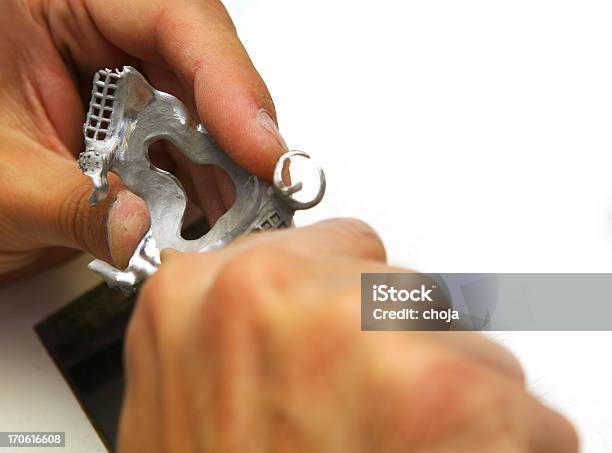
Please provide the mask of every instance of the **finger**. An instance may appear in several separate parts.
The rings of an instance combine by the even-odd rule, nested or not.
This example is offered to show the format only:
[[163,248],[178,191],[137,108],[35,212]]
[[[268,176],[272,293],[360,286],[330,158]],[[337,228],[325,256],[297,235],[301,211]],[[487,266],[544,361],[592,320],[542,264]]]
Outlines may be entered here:
[[209,225],[214,225],[219,218],[224,214],[226,210],[216,182],[214,170],[214,166],[206,165],[196,165],[191,162],[187,163],[187,171],[196,191],[198,201],[198,205],[202,208],[206,215]]
[[[89,178],[83,176],[73,160],[47,151],[35,142],[22,139],[11,141],[5,152],[14,153],[13,158],[7,158],[3,167],[2,182],[11,188],[12,197],[4,197],[0,202],[10,205],[1,207],[10,213],[8,221],[9,229],[15,233],[15,246],[35,248],[58,246],[82,249],[97,257],[124,267],[133,250],[148,228],[149,218],[145,202],[129,193],[114,175],[109,177],[110,190],[105,200],[94,207],[89,206],[88,201],[92,186]],[[23,168],[28,170],[28,178],[23,178]]]
[[227,210],[234,204],[235,200],[235,189],[233,183],[230,178],[228,174],[219,167],[215,167],[214,172],[216,183],[218,190],[222,199],[225,210]]
[[[169,172],[178,179],[187,196],[188,203],[183,220],[183,228],[191,223],[190,222],[202,216],[202,205],[199,201],[199,196],[189,171],[189,165],[193,163],[189,160],[169,142],[162,140],[151,144],[149,148],[149,158],[153,166],[163,171]],[[208,213],[204,212],[208,220],[211,217]],[[203,166],[204,173],[208,167]]]
[[[204,211],[210,225],[214,224],[219,217],[233,204],[234,196],[233,184],[227,175],[221,168],[214,166],[203,166],[195,163],[188,159],[179,148],[168,142],[164,142],[164,149],[167,157],[172,156],[183,176],[188,174],[188,178],[180,178],[177,172],[168,170],[180,179],[191,200],[195,201]],[[176,76],[162,67],[152,64],[144,64],[143,68],[151,83],[159,89],[174,95],[180,99],[190,100],[185,96],[184,90]],[[187,108],[193,112],[197,111],[195,106],[188,102]],[[193,189],[191,192],[188,187]]]
[[576,431],[569,421],[557,412],[547,407],[530,397],[531,400],[525,413],[531,419],[528,425],[530,429],[529,440],[530,449],[528,451],[535,453],[578,453],[579,449],[579,443]]
[[277,129],[274,105],[267,89],[238,38],[233,25],[223,5],[217,0],[188,1],[136,0],[128,2],[116,0],[109,1],[89,0],[82,3],[87,10],[93,22],[105,38],[119,48],[137,57],[156,64],[169,66],[177,75],[194,100],[200,117],[215,140],[241,165],[252,172],[265,178],[270,178],[277,158],[287,149]]
[[303,228],[281,230],[277,235],[270,234],[266,237],[262,233],[262,240],[276,241],[285,247],[302,253],[315,254],[319,256],[339,256],[384,262],[386,258],[386,252],[382,241],[374,229],[366,223],[359,220],[345,218],[347,219],[331,219]]
[[83,106],[79,94],[75,88],[71,74],[47,29],[42,25],[45,21],[35,19],[43,15],[36,10],[43,2],[32,3],[10,1],[1,3],[0,28],[4,34],[0,42],[0,61],[2,85],[1,95],[2,125],[11,127],[15,122],[26,127],[30,134],[38,137],[39,141],[55,152],[68,155],[70,150],[75,151],[82,147],[82,132],[78,126],[83,117]]
[[80,2],[44,2],[39,6],[43,9],[42,13],[46,19],[46,24],[54,44],[63,57],[64,61],[72,63],[73,68],[81,77],[82,87],[87,94],[91,91],[91,79],[96,71],[102,68],[108,67],[112,68],[127,65],[138,66],[138,60],[116,47],[105,38],[94,24],[86,7]]
[[[248,251],[264,248],[284,250],[311,257],[314,255],[320,258],[330,257],[341,258],[355,258],[377,263],[384,262],[386,258],[384,246],[376,233],[369,225],[354,219],[332,219],[304,228],[294,228],[261,233],[255,233],[236,241],[226,248],[205,253],[181,253],[171,249],[161,250],[162,267],[166,263],[171,263],[169,267],[172,271],[165,270],[160,276],[154,276],[151,280],[177,275],[187,276],[193,274],[197,283],[190,283],[188,278],[184,278],[185,282],[184,287],[189,287],[188,291],[194,291],[191,287],[195,285],[203,291],[220,268],[228,261]],[[359,262],[360,269],[365,269],[367,263]],[[202,269],[207,270],[203,275]]]
[[165,64],[162,65],[148,62],[143,62],[141,65],[144,73],[150,83],[157,89],[170,94],[182,100],[189,112],[193,115],[197,115],[197,108],[191,95],[193,90],[186,90],[181,81],[173,71]]
[[525,383],[525,376],[518,360],[509,350],[477,333],[471,332],[429,332],[425,334],[432,339],[455,351],[465,355],[489,367],[524,386]]
[[[291,251],[303,255],[322,257],[341,257],[384,262],[386,258],[385,248],[382,241],[374,230],[364,222],[354,219],[333,219],[321,222],[308,227],[298,228],[291,228],[266,232],[258,232],[239,239],[223,250],[223,258],[227,258],[255,248],[269,247]],[[180,255],[171,252],[164,255],[170,258]],[[199,254],[192,255],[196,260]]]
[[207,218],[209,225],[213,225],[221,215],[225,213],[226,209],[219,191],[215,176],[215,167],[211,165],[202,165],[196,164],[190,160],[178,149],[172,143],[165,143],[165,148],[169,154],[176,163],[178,171],[175,174],[179,179],[187,191],[188,197],[201,207]]
[[[55,47],[52,52],[48,50],[43,54],[36,54],[37,58],[32,63],[32,67],[40,67],[39,59],[44,61],[43,67],[47,67],[51,64],[49,56],[59,52],[61,63],[53,66],[53,70],[34,71],[39,81],[38,90],[58,134],[62,138],[69,136],[70,140],[63,140],[75,157],[82,151],[83,141],[81,126],[85,115],[82,99],[89,99],[91,92],[91,82],[95,72],[103,68],[112,68],[130,65],[140,69],[139,61],[113,45],[104,37],[93,23],[87,9],[83,7],[83,2],[60,1],[38,2],[33,8],[41,8],[40,14],[43,19],[47,45]],[[43,72],[47,75],[41,78],[38,72]]]
[[[120,190],[111,205],[106,218],[106,227],[105,231],[110,253],[111,261],[119,268],[125,268],[128,264],[131,257],[136,247],[148,229],[150,220],[148,210],[144,201],[132,193],[127,190]],[[90,206],[82,206],[82,209],[91,209]]]

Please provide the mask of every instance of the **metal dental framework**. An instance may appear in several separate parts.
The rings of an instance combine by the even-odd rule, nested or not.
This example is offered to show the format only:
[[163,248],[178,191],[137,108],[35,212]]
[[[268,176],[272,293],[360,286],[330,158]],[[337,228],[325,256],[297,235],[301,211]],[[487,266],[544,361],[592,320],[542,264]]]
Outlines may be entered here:
[[[276,164],[272,185],[250,174],[233,162],[209,136],[203,126],[192,119],[185,106],[174,96],[155,90],[137,70],[126,65],[122,70],[99,70],[94,77],[92,95],[84,128],[86,150],[79,155],[79,168],[93,181],[93,190],[89,200],[92,206],[105,199],[108,193],[107,173],[111,171],[120,177],[129,190],[146,201],[150,214],[150,228],[138,245],[126,269],[120,270],[101,260],[93,260],[88,267],[103,276],[109,286],[129,290],[156,271],[160,263],[160,250],[171,248],[183,251],[205,251],[224,246],[235,238],[252,231],[291,226],[294,210],[313,208],[322,198],[325,190],[325,175],[318,166],[319,184],[317,195],[310,202],[301,202],[292,196],[303,188],[300,180],[288,186],[283,183],[282,174],[284,164],[294,156],[309,157],[305,152],[291,151],[280,157]],[[152,165],[148,155],[149,144],[165,139],[171,142],[195,163],[218,165],[229,175],[235,187],[235,201],[232,207],[215,223],[207,234],[195,240],[185,240],[180,234],[187,201],[186,195],[177,177]]]

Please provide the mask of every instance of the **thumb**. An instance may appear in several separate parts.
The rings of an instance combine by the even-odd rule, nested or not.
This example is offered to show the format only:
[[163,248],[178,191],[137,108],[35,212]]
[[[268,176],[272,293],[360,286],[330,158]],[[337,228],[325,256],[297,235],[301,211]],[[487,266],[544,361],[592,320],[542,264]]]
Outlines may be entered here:
[[75,161],[42,149],[38,153],[29,151],[21,154],[19,168],[29,168],[31,175],[26,178],[21,178],[13,184],[15,195],[12,202],[17,235],[24,247],[36,248],[40,247],[59,246],[81,249],[120,268],[126,267],[130,256],[138,243],[149,227],[149,214],[144,201],[125,189],[118,177],[109,174],[109,192],[105,200],[93,207],[89,206],[88,201],[92,186],[89,178],[81,174]]

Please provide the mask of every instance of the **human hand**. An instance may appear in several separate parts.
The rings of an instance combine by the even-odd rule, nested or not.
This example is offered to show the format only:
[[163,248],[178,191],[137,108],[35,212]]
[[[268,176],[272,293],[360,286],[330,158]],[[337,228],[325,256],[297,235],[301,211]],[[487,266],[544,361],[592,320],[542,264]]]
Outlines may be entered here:
[[[82,249],[119,267],[125,267],[134,247],[148,228],[148,212],[143,201],[124,189],[118,178],[112,176],[109,197],[97,207],[90,208],[87,201],[91,188],[90,182],[78,169],[75,158],[83,148],[82,125],[85,115],[84,106],[90,95],[92,75],[100,68],[131,65],[140,70],[156,88],[177,96],[203,121],[212,136],[240,165],[262,177],[270,178],[275,161],[286,149],[276,126],[274,106],[265,85],[251,63],[221,2],[217,0],[53,0],[4,0],[0,17],[0,146],[3,160],[0,166],[0,274],[5,278],[35,267],[57,255],[57,247]],[[212,224],[232,203],[232,186],[225,174],[213,168],[194,165],[168,146],[163,148],[166,167],[181,179],[190,199],[198,204]]]
[[120,425],[119,452],[297,452],[383,452],[456,453],[499,452],[576,453],[576,436],[568,422],[528,394],[520,366],[508,351],[470,332],[365,332],[360,330],[360,272],[398,272],[385,264],[385,252],[376,234],[359,221],[327,221],[307,228],[253,234],[219,250],[196,255],[164,251],[160,269],[144,286],[128,329],[125,352],[127,385]]

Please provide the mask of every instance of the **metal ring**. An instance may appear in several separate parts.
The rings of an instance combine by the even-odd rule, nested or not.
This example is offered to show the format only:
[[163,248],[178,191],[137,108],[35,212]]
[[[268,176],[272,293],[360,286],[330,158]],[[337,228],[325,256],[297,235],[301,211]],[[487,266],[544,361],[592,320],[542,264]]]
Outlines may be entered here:
[[303,189],[303,184],[300,180],[288,186],[283,182],[282,173],[285,162],[296,156],[304,157],[310,160],[310,156],[306,153],[302,151],[294,150],[283,154],[278,160],[275,166],[273,178],[273,185],[278,195],[287,205],[296,210],[302,210],[311,208],[318,204],[323,198],[326,188],[326,180],[325,175],[320,166],[314,165],[319,175],[319,187],[316,196],[310,201],[306,202],[302,202],[293,198],[293,194],[298,192]]

